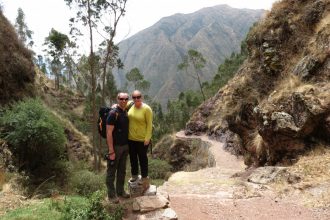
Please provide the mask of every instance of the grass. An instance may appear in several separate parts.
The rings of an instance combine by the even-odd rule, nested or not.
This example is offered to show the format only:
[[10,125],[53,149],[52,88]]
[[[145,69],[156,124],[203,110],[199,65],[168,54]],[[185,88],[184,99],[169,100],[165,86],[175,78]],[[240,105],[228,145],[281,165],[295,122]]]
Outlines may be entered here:
[[329,146],[319,145],[305,156],[301,157],[297,163],[292,167],[290,169],[292,172],[300,174],[303,178],[305,182],[308,182],[314,184],[323,183],[321,182],[329,181],[330,183],[330,151]]
[[317,146],[307,154],[300,157],[296,164],[288,168],[289,173],[299,176],[302,180],[298,183],[290,184],[285,181],[280,181],[273,184],[274,189],[279,193],[283,195],[290,195],[290,193],[294,194],[297,189],[301,191],[301,196],[304,200],[304,204],[311,207],[329,207],[330,205],[330,146],[320,144]]
[[33,220],[37,220],[52,219],[54,220],[61,219],[61,213],[54,207],[52,199],[44,199],[37,203],[32,204],[27,206],[10,211],[3,216],[2,217],[3,220],[28,220],[26,219]]
[[[86,197],[74,196],[59,197],[47,199],[40,200],[40,201],[15,210],[9,212],[0,218],[6,220],[39,220],[50,219],[54,220],[75,219],[105,219],[119,219],[114,216],[119,214],[116,211],[119,206],[110,212],[108,213],[113,216],[108,217],[100,214],[101,212],[105,213],[105,207],[101,204],[102,200],[95,199],[95,194],[91,198],[87,199]],[[102,193],[98,195],[102,195]]]

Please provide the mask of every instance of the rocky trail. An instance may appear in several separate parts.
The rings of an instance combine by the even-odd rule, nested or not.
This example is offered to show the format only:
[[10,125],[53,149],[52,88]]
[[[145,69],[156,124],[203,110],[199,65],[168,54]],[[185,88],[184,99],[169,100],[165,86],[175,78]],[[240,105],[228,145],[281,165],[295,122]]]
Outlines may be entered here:
[[[304,206],[301,196],[280,196],[268,186],[265,184],[255,184],[247,181],[246,175],[250,174],[245,168],[242,158],[238,158],[223,149],[222,143],[211,140],[205,135],[201,136],[185,136],[183,132],[178,132],[177,138],[196,138],[208,143],[209,145],[210,156],[215,160],[215,167],[210,167],[193,172],[178,172],[172,175],[166,183],[157,190],[164,191],[169,194],[171,208],[177,213],[178,219],[182,220],[205,219],[266,219],[270,220],[289,219],[305,220],[310,219],[330,219],[330,209],[318,209]],[[235,177],[238,173],[243,174]]]

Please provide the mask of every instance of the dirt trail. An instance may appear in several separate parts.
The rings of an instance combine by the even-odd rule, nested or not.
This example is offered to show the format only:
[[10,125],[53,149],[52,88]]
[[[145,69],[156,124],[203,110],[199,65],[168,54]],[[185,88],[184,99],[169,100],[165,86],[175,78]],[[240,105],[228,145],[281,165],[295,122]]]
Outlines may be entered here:
[[326,219],[330,219],[330,214],[329,210],[318,210],[305,207],[298,201],[291,199],[281,199],[269,190],[260,193],[258,188],[254,188],[251,192],[246,192],[246,183],[237,178],[232,178],[233,174],[244,171],[245,167],[242,159],[232,155],[224,150],[221,143],[211,140],[206,136],[185,136],[183,132],[178,132],[176,138],[197,138],[207,142],[211,145],[209,149],[214,158],[216,163],[215,167],[207,168],[193,172],[178,172],[172,175],[170,179],[163,186],[159,187],[159,191],[165,191],[170,195],[171,206],[177,213],[179,220],[220,219],[250,219],[257,220],[262,219],[273,220],[288,219],[293,220]]

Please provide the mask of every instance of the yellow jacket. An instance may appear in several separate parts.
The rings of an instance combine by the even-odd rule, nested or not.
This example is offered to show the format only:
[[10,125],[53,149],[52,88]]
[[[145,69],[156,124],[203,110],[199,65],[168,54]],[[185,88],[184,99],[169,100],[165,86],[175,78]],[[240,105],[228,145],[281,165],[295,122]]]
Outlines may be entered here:
[[129,132],[128,139],[134,141],[138,141],[142,142],[150,140],[152,136],[152,121],[153,115],[152,110],[149,105],[143,103],[141,107],[137,109],[134,105],[130,108],[128,112],[129,124]]

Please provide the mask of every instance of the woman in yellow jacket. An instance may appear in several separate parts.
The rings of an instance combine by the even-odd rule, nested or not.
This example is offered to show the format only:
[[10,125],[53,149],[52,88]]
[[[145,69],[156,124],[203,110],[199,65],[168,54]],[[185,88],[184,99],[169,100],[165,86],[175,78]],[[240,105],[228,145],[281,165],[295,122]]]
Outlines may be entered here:
[[139,165],[141,170],[142,182],[144,190],[148,189],[150,184],[148,174],[148,161],[147,152],[150,142],[152,135],[152,121],[153,115],[152,110],[149,105],[142,102],[142,95],[140,91],[136,90],[132,93],[132,97],[134,104],[128,111],[129,125],[129,133],[128,137],[129,141],[129,152],[131,167],[131,171],[132,177],[130,181],[136,181],[138,177]]

